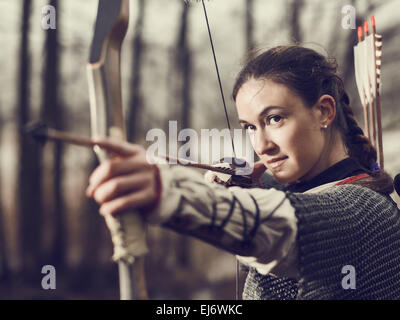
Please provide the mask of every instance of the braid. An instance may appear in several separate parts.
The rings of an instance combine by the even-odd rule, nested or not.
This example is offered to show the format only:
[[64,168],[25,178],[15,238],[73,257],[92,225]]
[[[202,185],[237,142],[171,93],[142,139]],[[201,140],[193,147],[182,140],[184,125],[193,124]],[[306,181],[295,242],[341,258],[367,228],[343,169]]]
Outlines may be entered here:
[[372,170],[372,166],[377,162],[377,151],[368,138],[364,134],[358,123],[350,106],[350,101],[349,97],[345,91],[343,82],[336,72],[336,66],[333,62],[326,61],[331,68],[325,68],[324,76],[322,82],[319,97],[323,94],[330,94],[337,102],[337,109],[335,125],[341,134],[349,155],[353,159],[367,172],[369,173],[370,177],[358,180],[352,183],[366,187],[383,194],[389,194],[394,191],[393,180],[389,174],[382,170],[378,172]]
[[353,183],[367,187],[377,192],[385,194],[389,194],[394,191],[393,180],[389,174],[383,170],[377,172],[373,172],[371,167],[377,160],[377,151],[370,141],[364,134],[362,130],[359,126],[354,116],[354,114],[350,106],[350,100],[346,92],[343,89],[340,103],[346,123],[347,127],[346,133],[343,139],[345,142],[350,157],[357,161],[371,176],[369,178],[363,179],[353,182]]
[[358,162],[365,170],[370,170],[372,164],[377,161],[377,151],[372,145],[370,141],[364,134],[362,130],[359,126],[354,116],[354,114],[349,104],[349,99],[347,93],[343,91],[343,93],[341,101],[341,105],[346,122],[347,126],[347,132],[344,138],[345,143],[349,153],[350,157],[358,161]]

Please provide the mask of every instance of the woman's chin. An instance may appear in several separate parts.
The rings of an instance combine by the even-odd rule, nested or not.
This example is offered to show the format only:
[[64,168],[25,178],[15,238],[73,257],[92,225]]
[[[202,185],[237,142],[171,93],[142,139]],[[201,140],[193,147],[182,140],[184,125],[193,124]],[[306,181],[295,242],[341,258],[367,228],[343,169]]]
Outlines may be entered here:
[[279,171],[281,172],[273,172],[273,175],[276,181],[282,184],[290,184],[297,183],[298,178],[293,175],[287,174],[283,173],[285,172]]

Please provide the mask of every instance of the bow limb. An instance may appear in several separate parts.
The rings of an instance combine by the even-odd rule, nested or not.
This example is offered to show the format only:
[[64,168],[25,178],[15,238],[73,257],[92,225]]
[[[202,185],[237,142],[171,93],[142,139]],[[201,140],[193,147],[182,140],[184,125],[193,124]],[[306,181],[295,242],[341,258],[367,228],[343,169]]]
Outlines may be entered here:
[[[120,52],[123,40],[127,31],[129,20],[129,0],[99,0],[97,17],[87,70],[89,88],[91,123],[92,136],[107,136],[117,139],[126,139],[126,133],[124,127],[124,123],[122,103],[120,65]],[[144,256],[148,251],[145,236],[145,226],[140,215],[133,212],[119,214],[115,217],[106,215],[106,224],[110,230],[114,248],[113,260],[119,263],[120,289],[120,296],[122,300],[141,299],[147,299],[147,294],[144,273]],[[100,162],[104,161],[109,157],[102,149],[94,147],[96,154]]]

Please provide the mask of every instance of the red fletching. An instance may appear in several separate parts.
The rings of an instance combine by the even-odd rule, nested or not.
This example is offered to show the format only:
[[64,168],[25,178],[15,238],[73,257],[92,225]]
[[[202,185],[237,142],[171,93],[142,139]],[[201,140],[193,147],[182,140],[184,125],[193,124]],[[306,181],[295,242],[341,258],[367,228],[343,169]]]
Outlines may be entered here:
[[373,27],[377,26],[375,24],[375,20],[374,16],[371,16],[371,23],[372,27]]
[[363,38],[363,33],[362,28],[360,25],[357,30],[358,32],[358,40],[361,42]]
[[364,21],[364,28],[365,36],[369,35],[368,34],[368,22],[366,21]]

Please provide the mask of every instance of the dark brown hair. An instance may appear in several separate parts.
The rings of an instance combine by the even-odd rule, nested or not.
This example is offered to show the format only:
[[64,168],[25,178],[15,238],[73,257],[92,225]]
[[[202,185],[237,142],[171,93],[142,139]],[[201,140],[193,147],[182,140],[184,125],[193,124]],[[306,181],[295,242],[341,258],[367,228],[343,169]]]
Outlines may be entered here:
[[359,126],[350,107],[350,99],[345,91],[342,79],[338,76],[336,59],[328,58],[311,49],[296,45],[274,47],[250,59],[237,78],[234,86],[232,96],[235,101],[238,92],[242,85],[251,78],[258,79],[268,79],[286,86],[301,98],[306,106],[310,108],[315,104],[322,95],[327,94],[333,97],[336,103],[336,117],[332,125],[340,132],[348,153],[365,171],[369,173],[370,177],[353,182],[381,193],[386,194],[393,192],[393,180],[389,174],[382,169],[378,172],[371,170],[377,159],[377,152]]

